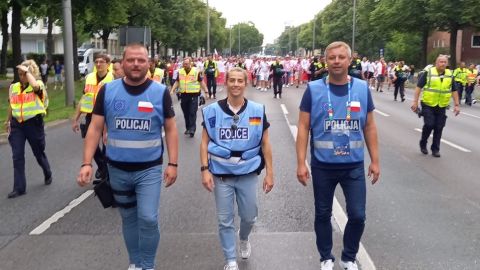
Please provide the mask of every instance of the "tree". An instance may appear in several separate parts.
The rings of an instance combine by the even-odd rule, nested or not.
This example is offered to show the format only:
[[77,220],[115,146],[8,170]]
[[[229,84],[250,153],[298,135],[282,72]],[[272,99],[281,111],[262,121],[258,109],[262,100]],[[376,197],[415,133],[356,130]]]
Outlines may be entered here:
[[447,31],[450,33],[450,66],[455,67],[457,63],[456,58],[456,51],[457,31],[463,28],[471,26],[480,27],[480,20],[478,17],[478,10],[480,10],[480,2],[476,0],[449,1],[443,0],[430,0],[430,4],[427,8],[427,15],[433,23],[434,26],[440,30]]
[[259,51],[263,42],[263,33],[262,35],[251,21],[247,23],[240,23],[233,26],[232,33],[232,53],[237,54],[242,54],[254,51]]
[[0,20],[2,35],[2,45],[0,57],[0,74],[6,74],[7,72],[6,67],[7,69],[7,50],[9,38],[8,27],[8,13],[9,9],[8,2],[3,2],[1,3],[0,4]]

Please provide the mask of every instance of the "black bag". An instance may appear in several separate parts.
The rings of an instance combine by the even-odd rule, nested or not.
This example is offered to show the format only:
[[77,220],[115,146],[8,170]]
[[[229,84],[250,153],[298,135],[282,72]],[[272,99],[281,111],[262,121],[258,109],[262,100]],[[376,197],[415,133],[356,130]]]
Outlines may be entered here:
[[108,208],[112,206],[114,202],[113,191],[108,180],[108,178],[101,180],[98,184],[94,186],[94,190],[95,194],[99,199],[101,203],[104,208]]
[[88,130],[86,124],[84,123],[82,123],[78,126],[80,127],[81,137],[84,138],[86,137],[87,131]]

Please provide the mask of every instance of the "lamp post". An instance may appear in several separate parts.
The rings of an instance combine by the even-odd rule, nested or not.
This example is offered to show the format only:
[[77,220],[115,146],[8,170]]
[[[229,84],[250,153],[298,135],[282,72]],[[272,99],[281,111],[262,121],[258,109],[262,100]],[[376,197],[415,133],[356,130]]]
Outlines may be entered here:
[[355,51],[355,34],[356,18],[356,0],[353,0],[353,16],[352,35],[352,52]]
[[315,33],[316,19],[316,15],[314,16],[313,25],[313,29],[312,44],[312,57],[314,53],[315,43]]
[[206,0],[207,8],[207,55],[210,54],[210,13],[209,2],[210,1]]
[[229,44],[229,56],[231,56],[232,52],[232,30],[233,26],[231,25],[230,26]]
[[241,24],[239,22],[238,27],[238,54],[240,54],[241,46],[241,41],[240,28]]

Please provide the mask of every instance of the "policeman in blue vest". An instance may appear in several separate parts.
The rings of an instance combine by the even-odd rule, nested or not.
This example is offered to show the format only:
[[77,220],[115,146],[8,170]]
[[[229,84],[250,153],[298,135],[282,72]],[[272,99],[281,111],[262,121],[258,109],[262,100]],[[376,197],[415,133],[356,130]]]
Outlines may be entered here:
[[164,85],[156,83],[146,77],[149,66],[147,49],[141,44],[132,44],[125,48],[122,64],[126,76],[122,79],[118,79],[104,85],[99,91],[93,112],[92,120],[85,139],[83,162],[77,180],[80,186],[84,186],[90,183],[92,175],[92,168],[91,161],[105,124],[108,132],[106,156],[108,160],[108,170],[114,197],[122,218],[124,237],[129,256],[130,265],[128,269],[155,269],[155,257],[159,242],[159,235],[158,213],[162,176],[163,151],[162,128],[164,128],[169,161],[163,174],[163,178],[166,188],[175,182],[177,174],[178,135],[171,98]]
[[332,253],[332,228],[331,223],[332,205],[336,186],[340,184],[345,195],[348,218],[343,240],[344,246],[340,263],[341,269],[358,270],[355,260],[365,223],[366,188],[364,166],[364,153],[365,143],[369,151],[371,162],[368,168],[368,175],[371,179],[372,184],[376,183],[380,175],[377,133],[373,112],[374,105],[366,82],[348,75],[349,64],[352,58],[350,46],[343,42],[332,42],[325,50],[329,73],[329,77],[309,83],[302,99],[300,107],[297,141],[297,176],[300,184],[307,185],[309,174],[305,162],[310,129],[311,168],[315,202],[315,230],[317,238],[317,248],[320,254],[322,270],[333,270],[335,258]]
[[201,161],[202,183],[207,190],[215,194],[220,241],[222,246],[226,263],[224,270],[238,270],[236,259],[236,235],[234,221],[234,196],[238,205],[238,212],[241,218],[239,235],[240,243],[240,254],[243,259],[248,259],[251,253],[249,235],[257,217],[257,196],[258,174],[266,167],[266,173],[263,183],[263,189],[267,194],[273,187],[272,155],[268,130],[269,124],[266,119],[265,110],[263,105],[244,98],[244,94],[247,84],[247,72],[239,67],[234,67],[226,74],[227,98],[211,104],[203,109],[203,130],[201,148]]

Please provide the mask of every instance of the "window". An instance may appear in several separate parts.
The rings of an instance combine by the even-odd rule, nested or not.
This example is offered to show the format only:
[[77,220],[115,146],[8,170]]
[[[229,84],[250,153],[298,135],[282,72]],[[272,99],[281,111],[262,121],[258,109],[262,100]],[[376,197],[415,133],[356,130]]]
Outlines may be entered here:
[[48,18],[43,18],[42,22],[43,24],[43,28],[48,28]]
[[472,48],[480,48],[480,35],[476,34],[478,35],[472,35]]
[[440,47],[444,48],[445,46],[445,42],[446,41],[442,40],[442,46]]
[[43,40],[37,40],[37,53],[41,54],[44,53],[45,53],[45,44]]

